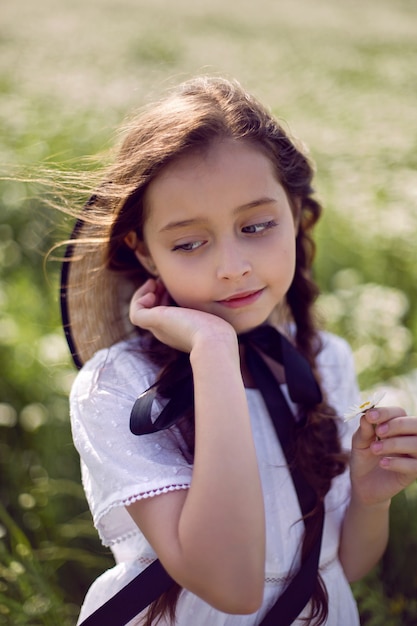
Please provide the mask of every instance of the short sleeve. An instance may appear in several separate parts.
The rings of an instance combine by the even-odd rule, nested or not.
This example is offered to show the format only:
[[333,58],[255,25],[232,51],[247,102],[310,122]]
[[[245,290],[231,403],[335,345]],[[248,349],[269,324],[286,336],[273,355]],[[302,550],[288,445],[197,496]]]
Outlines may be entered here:
[[175,490],[188,488],[191,481],[192,467],[185,443],[179,431],[175,428],[143,436],[134,436],[129,429],[130,413],[136,398],[154,382],[156,372],[141,355],[138,343],[124,342],[105,350],[99,351],[81,370],[75,380],[70,397],[71,423],[74,443],[80,455],[83,484],[95,525],[105,546],[111,545],[138,531],[124,507],[137,500]]

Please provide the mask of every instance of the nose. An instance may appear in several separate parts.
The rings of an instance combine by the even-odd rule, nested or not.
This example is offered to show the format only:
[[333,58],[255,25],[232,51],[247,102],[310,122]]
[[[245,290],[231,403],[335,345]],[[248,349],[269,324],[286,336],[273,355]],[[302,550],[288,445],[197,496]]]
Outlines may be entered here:
[[221,280],[238,280],[251,272],[252,267],[250,262],[239,244],[228,239],[219,246],[217,262],[217,278]]

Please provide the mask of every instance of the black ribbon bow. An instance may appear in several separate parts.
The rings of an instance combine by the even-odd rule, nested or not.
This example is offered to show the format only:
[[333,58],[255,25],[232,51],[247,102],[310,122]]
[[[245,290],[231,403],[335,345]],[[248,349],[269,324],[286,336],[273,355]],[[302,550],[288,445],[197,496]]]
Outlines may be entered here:
[[[283,365],[290,398],[296,404],[307,406],[313,406],[321,402],[321,392],[307,361],[281,333],[271,326],[263,325],[251,331],[239,335],[239,342],[247,347],[245,354],[248,368],[264,398],[271,416],[271,410],[268,404],[267,397],[272,401],[274,394],[282,395],[279,384],[259,353],[263,353],[279,363]],[[130,429],[133,434],[138,435],[150,434],[170,427],[182,416],[194,406],[193,380],[191,368],[188,360],[184,366],[184,371],[179,377],[180,382],[172,389],[169,401],[156,419],[152,422],[151,415],[152,405],[157,393],[157,382],[153,385],[137,399],[131,412],[130,423]]]

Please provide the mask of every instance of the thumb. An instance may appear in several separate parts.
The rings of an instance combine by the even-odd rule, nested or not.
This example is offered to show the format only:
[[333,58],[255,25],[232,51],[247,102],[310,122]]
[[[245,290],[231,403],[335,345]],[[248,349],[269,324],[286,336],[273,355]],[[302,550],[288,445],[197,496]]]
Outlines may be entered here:
[[365,415],[362,415],[360,420],[359,427],[353,436],[352,441],[353,446],[357,449],[364,449],[369,448],[371,443],[375,440],[375,433],[374,426],[367,421]]

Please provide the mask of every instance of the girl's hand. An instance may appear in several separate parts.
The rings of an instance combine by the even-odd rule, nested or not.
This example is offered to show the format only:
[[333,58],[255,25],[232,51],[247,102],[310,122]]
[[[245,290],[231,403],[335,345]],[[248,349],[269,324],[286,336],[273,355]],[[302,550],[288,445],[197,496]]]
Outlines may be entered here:
[[417,417],[406,415],[403,409],[396,407],[378,407],[367,411],[361,418],[360,425],[353,437],[352,446],[351,466],[352,494],[364,504],[377,504],[389,500],[417,478]]
[[190,352],[198,340],[205,340],[216,343],[230,341],[237,345],[236,333],[229,323],[217,316],[198,310],[188,309],[170,305],[170,297],[161,280],[148,279],[134,294],[131,301],[129,314],[132,324],[148,330],[160,341],[176,349],[186,352]]

